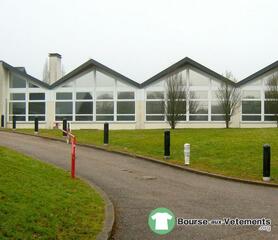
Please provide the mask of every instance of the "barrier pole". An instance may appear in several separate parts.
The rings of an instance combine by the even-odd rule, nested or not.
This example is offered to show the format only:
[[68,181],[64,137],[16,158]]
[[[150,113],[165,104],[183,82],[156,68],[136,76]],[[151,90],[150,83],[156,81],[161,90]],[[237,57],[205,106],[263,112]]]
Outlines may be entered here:
[[271,148],[269,144],[264,144],[263,147],[263,181],[270,181],[271,177],[270,179],[271,165],[270,167],[271,161]]
[[71,158],[71,177],[74,178],[75,178],[75,168],[76,152],[76,137],[74,136],[73,138],[72,136],[71,143],[72,150],[71,155],[72,155]]
[[169,159],[170,157],[170,132],[169,130],[165,130],[164,133],[164,159]]

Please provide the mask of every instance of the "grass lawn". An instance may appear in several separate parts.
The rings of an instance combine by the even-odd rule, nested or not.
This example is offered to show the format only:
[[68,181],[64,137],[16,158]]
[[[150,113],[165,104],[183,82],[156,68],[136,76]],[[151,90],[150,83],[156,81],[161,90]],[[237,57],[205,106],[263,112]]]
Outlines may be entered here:
[[[271,145],[272,156],[271,163],[272,167],[271,170],[272,182],[278,183],[278,128],[269,128],[267,129],[183,129],[171,130],[171,159],[168,161],[179,164],[183,164],[184,160],[183,146],[185,142],[191,144],[191,162],[190,166],[193,168],[215,173],[247,179],[261,180],[262,174],[262,154],[263,144],[268,143]],[[163,130],[115,130],[110,132],[110,144],[108,148],[131,152],[147,156],[163,159]],[[97,130],[77,130],[72,132],[77,136],[77,142],[98,145],[103,145],[103,131]],[[40,134],[46,136],[61,138],[61,130],[41,130]],[[16,130],[33,134],[33,130],[27,129],[25,130]]]
[[98,233],[101,231],[104,219],[104,203],[100,196],[89,185],[78,179],[74,180],[70,179],[70,174],[62,170],[28,157],[6,148],[0,147],[0,239],[95,239]]

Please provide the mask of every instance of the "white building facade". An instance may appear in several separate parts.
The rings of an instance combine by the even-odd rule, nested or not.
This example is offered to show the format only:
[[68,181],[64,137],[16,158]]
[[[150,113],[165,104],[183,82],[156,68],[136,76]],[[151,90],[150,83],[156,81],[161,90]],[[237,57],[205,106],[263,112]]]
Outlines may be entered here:
[[[224,117],[221,113],[216,95],[217,90],[224,82],[235,86],[240,89],[242,98],[231,121],[231,127],[276,127],[273,109],[269,108],[269,100],[266,93],[268,79],[278,72],[278,61],[255,73],[240,82],[235,83],[189,58],[185,58],[146,81],[140,84],[101,64],[94,60],[89,60],[62,78],[61,63],[61,55],[53,53],[49,55],[49,83],[43,82],[27,74],[24,68],[16,68],[0,60],[0,114],[4,116],[5,127],[12,127],[12,116],[16,116],[17,128],[33,128],[35,116],[39,118],[41,128],[46,128],[50,129],[60,124],[63,119],[67,119],[71,124],[71,129],[103,129],[103,122],[110,122],[110,129],[146,129],[169,128],[164,111],[163,105],[166,101],[166,81],[171,75],[178,74],[182,77],[183,83],[189,93],[183,119],[178,123],[177,128],[221,128],[225,127]],[[194,102],[196,107],[193,112],[189,106],[189,102]]]

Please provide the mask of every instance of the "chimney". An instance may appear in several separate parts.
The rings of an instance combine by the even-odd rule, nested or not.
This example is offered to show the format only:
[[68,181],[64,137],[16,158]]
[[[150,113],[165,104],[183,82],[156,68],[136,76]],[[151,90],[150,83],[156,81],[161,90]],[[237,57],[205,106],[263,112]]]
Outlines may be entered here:
[[61,60],[62,56],[60,54],[56,53],[49,53],[49,84],[52,84],[62,77],[62,71]]

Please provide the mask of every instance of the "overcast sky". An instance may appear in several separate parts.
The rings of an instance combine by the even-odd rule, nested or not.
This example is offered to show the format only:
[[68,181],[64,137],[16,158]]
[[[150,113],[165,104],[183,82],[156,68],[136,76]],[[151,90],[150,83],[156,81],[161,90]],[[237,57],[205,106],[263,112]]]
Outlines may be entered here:
[[84,62],[92,58],[134,80],[140,82],[144,81],[170,65],[187,56],[221,74],[226,70],[231,70],[239,80],[266,66],[278,59],[278,0],[234,0],[230,1],[222,0],[137,0],[112,0],[108,1],[84,0],[0,0],[0,59],[5,61],[14,66],[25,66],[29,74],[41,79],[43,66],[49,52],[58,52],[63,56],[62,60],[67,73]]

